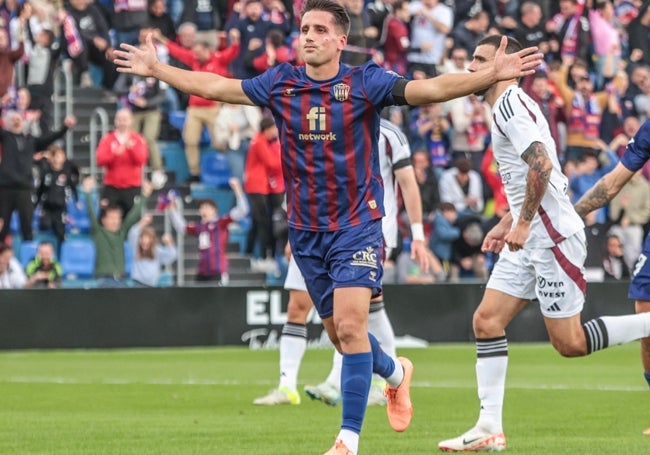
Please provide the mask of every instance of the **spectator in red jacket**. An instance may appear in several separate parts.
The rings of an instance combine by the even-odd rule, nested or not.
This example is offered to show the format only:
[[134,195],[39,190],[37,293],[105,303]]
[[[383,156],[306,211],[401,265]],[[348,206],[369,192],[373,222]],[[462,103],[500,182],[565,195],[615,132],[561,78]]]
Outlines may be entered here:
[[[164,37],[159,31],[154,32],[153,37],[158,41],[166,45],[169,51],[170,56],[186,65],[194,71],[210,72],[224,76],[228,75],[228,65],[239,55],[239,33],[236,29],[229,34],[231,45],[220,51],[212,51],[208,43],[204,42],[196,42],[190,50]],[[213,146],[215,142],[213,130],[215,120],[219,111],[219,106],[217,102],[190,95],[183,132],[183,139],[185,143],[185,151],[190,174],[190,181],[199,181],[200,167],[200,161],[199,144],[204,126],[208,128]]]
[[252,139],[246,161],[244,179],[244,189],[249,197],[253,222],[247,241],[247,253],[253,255],[255,244],[260,246],[260,257],[256,264],[257,268],[267,270],[275,269],[275,254],[282,252],[278,248],[278,242],[275,238],[272,231],[272,217],[274,212],[283,205],[285,187],[282,172],[281,154],[277,128],[273,119],[265,116],[260,123],[260,132]]
[[115,129],[102,137],[97,149],[97,166],[104,166],[104,186],[102,190],[100,205],[102,207],[115,205],[119,206],[124,214],[128,213],[134,204],[135,197],[140,195],[141,191],[143,167],[147,162],[149,154],[146,141],[143,136],[132,129],[133,119],[131,112],[127,109],[119,109],[115,115],[114,120]]

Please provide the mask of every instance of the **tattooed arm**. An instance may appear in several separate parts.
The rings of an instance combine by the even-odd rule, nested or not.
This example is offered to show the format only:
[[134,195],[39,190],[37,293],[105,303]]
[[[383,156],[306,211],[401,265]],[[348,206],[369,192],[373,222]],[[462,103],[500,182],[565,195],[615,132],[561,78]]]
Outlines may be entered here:
[[552,169],[552,163],[548,155],[544,144],[536,141],[527,148],[522,155],[522,159],[528,164],[529,168],[527,175],[525,196],[520,215],[516,225],[505,237],[505,242],[509,247],[511,251],[516,251],[522,249],[529,235],[531,223],[538,209],[542,199],[546,191]]
[[631,179],[634,173],[628,169],[619,162],[615,168],[601,178],[588,192],[583,195],[575,205],[575,208],[579,215],[583,218],[592,211],[604,206],[610,202],[619,192],[624,185]]

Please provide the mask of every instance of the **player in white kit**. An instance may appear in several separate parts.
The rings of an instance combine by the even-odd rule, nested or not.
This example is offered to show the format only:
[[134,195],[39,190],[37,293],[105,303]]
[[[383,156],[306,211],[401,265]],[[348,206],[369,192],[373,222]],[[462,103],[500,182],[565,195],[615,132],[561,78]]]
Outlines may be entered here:
[[[533,299],[538,299],[552,345],[562,355],[568,357],[584,356],[601,349],[646,337],[650,332],[650,313],[611,317],[600,317],[582,324],[580,316],[585,299],[586,283],[583,273],[586,254],[586,242],[582,220],[573,208],[567,193],[567,178],[562,172],[547,121],[536,103],[519,88],[517,80],[498,82],[481,94],[492,107],[493,117],[492,133],[493,149],[511,210],[485,237],[482,249],[501,254],[489,279],[482,301],[472,317],[477,349],[476,371],[480,411],[476,425],[461,436],[440,442],[439,449],[450,452],[501,451],[507,446],[502,426],[502,413],[508,356],[508,348],[505,330],[510,321]],[[469,70],[476,71],[492,62],[502,37],[491,36],[478,42]],[[515,40],[509,37],[506,53],[518,52],[522,46]]]
[[[380,167],[384,186],[384,203],[385,215],[381,222],[386,247],[385,257],[389,257],[391,250],[397,247],[398,240],[396,180],[400,187],[411,226],[412,237],[411,252],[413,258],[418,261],[423,270],[427,270],[429,266],[423,232],[421,198],[410,159],[411,152],[407,139],[398,127],[383,118],[380,125],[379,148]],[[287,313],[287,322],[283,327],[280,343],[280,379],[279,386],[268,394],[254,400],[254,404],[261,405],[300,404],[300,395],[297,390],[297,378],[300,365],[307,343],[307,331],[306,324],[310,311],[313,307],[303,277],[292,257],[283,288],[290,291]],[[385,311],[382,296],[371,300],[368,323],[368,329],[379,341],[383,350],[389,355],[396,357],[393,329]],[[321,400],[328,405],[335,406],[340,400],[340,376],[342,356],[335,350],[332,368],[326,380],[317,386],[308,386],[304,389],[310,397]],[[369,405],[385,403],[384,384],[380,377],[374,376],[368,401]]]

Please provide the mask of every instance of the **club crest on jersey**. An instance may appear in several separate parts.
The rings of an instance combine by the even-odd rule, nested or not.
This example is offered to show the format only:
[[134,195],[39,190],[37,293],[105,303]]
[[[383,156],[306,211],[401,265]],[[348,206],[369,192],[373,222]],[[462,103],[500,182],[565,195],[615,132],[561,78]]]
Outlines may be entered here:
[[375,200],[373,199],[368,202],[369,208],[373,210],[377,208],[377,204]]
[[333,86],[333,90],[334,98],[338,101],[342,102],[348,100],[349,94],[351,88],[348,84],[340,83]]

